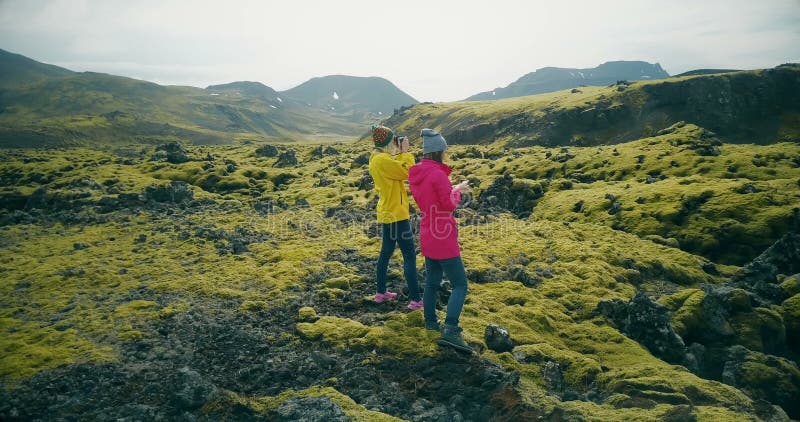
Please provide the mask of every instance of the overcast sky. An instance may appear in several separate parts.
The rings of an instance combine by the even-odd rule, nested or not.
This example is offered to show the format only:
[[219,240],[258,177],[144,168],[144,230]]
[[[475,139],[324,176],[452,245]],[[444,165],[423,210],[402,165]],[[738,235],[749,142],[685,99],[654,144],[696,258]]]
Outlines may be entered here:
[[449,101],[508,84],[528,72],[547,66],[592,67],[609,60],[642,60],[660,63],[670,75],[697,68],[765,68],[800,59],[800,0],[652,1],[519,1],[503,0],[481,1],[404,0],[326,1],[228,1],[0,0],[0,48],[77,71],[90,70],[128,76],[160,83],[200,86],[239,80],[257,80],[278,90],[288,89],[312,77],[333,74],[385,77],[420,101]]

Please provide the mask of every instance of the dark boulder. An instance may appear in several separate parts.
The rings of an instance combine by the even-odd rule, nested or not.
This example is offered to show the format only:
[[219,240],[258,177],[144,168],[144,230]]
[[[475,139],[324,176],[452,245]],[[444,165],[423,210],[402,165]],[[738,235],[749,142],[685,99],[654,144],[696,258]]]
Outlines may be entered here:
[[638,291],[629,303],[616,299],[609,301],[602,301],[598,304],[597,311],[608,318],[616,325],[618,329],[629,337],[647,347],[653,355],[671,363],[681,363],[684,359],[686,348],[682,339],[674,330],[670,322],[670,316],[667,308],[650,299],[644,292]]
[[477,283],[490,283],[506,281],[517,281],[528,287],[535,288],[541,283],[542,277],[551,278],[552,276],[548,269],[536,268],[536,274],[531,274],[528,270],[525,264],[511,262],[507,267],[491,267],[480,269],[467,269],[467,275],[469,280]]
[[331,180],[325,177],[320,177],[318,182],[315,185],[315,187],[324,187],[332,185],[334,182]]
[[542,369],[542,376],[544,379],[547,390],[560,398],[563,394],[566,386],[562,370],[558,363],[551,361],[547,361]]
[[276,411],[277,415],[277,421],[308,422],[330,421],[333,422],[348,422],[352,419],[346,416],[340,405],[336,403],[329,398],[324,396],[318,396],[316,397],[295,397],[287,400],[280,405]]
[[357,183],[358,190],[371,191],[374,187],[374,182],[372,177],[369,173],[365,171],[364,173]]
[[520,218],[527,218],[532,212],[537,200],[544,196],[546,189],[544,184],[532,180],[524,179],[516,179],[508,173],[494,180],[492,184],[479,194],[477,201],[470,203],[470,207],[486,214],[493,214],[499,212],[510,212]]
[[176,408],[184,410],[193,410],[198,409],[207,403],[216,392],[216,388],[212,383],[197,372],[187,367],[178,370],[178,381],[177,385],[173,385],[174,396],[173,397],[173,404]]
[[311,156],[314,158],[321,158],[325,156],[338,155],[340,152],[330,145],[324,148],[321,145],[311,151]]
[[374,217],[374,207],[369,204],[364,208],[353,203],[352,198],[344,197],[338,206],[331,207],[326,209],[325,214],[326,217],[335,219],[346,225],[353,224],[360,224],[372,220]]
[[785,294],[780,288],[777,278],[777,274],[794,274],[800,272],[800,232],[795,229],[782,237],[751,262],[745,266],[731,278],[731,284],[750,291],[756,294],[756,299],[766,304],[778,304],[786,299]]
[[728,348],[727,355],[722,374],[722,382],[741,389],[756,399],[764,399],[781,407],[791,418],[796,419],[800,418],[800,403],[797,399],[800,395],[800,371],[796,363],[787,359],[749,350],[742,346],[737,345]]
[[360,167],[365,165],[369,163],[370,156],[370,152],[365,152],[354,159],[351,167]]
[[186,151],[180,143],[176,142],[171,142],[159,145],[155,148],[156,152],[151,159],[155,161],[165,160],[170,163],[174,164],[178,164],[190,161]]
[[253,207],[256,211],[263,215],[269,215],[288,208],[288,205],[282,200],[265,199],[263,200],[254,202]]
[[268,157],[270,158],[278,156],[279,152],[276,146],[270,145],[263,145],[255,150],[255,155],[258,157]]
[[611,202],[607,211],[607,213],[613,215],[619,213],[621,210],[621,203],[614,195],[606,193],[605,198]]
[[193,200],[193,192],[187,183],[180,181],[172,181],[171,184],[158,186],[148,186],[144,192],[144,198],[149,201],[164,203],[183,203]]
[[514,347],[514,343],[507,329],[492,323],[487,326],[484,333],[484,339],[488,348],[499,353],[512,351]]
[[255,243],[259,243],[269,239],[273,236],[269,233],[259,232],[240,226],[235,227],[233,231],[226,231],[222,229],[217,229],[213,224],[201,226],[195,229],[194,236],[201,239],[214,242],[219,255],[233,254],[237,255],[248,251],[248,245]]
[[277,167],[281,168],[286,167],[293,167],[298,165],[298,161],[294,150],[289,149],[285,151],[279,155],[276,161],[273,165],[273,167]]
[[36,189],[28,198],[25,204],[24,209],[28,211],[35,209],[45,210],[49,207],[50,203],[48,196],[48,191],[46,187],[43,186]]
[[282,173],[275,176],[271,179],[274,186],[274,190],[279,191],[277,190],[282,190],[286,189],[287,185],[299,176],[289,173]]

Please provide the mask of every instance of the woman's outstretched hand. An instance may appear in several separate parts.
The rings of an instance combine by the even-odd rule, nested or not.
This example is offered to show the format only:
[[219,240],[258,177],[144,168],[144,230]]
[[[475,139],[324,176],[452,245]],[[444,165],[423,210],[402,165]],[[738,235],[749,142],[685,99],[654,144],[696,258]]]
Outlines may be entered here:
[[453,189],[462,192],[468,191],[470,188],[469,181],[465,180],[460,183],[454,186]]

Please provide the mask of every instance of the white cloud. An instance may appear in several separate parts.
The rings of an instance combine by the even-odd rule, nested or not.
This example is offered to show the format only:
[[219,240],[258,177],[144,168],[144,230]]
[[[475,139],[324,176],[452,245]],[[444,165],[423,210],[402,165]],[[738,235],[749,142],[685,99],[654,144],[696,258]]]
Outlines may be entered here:
[[408,0],[401,2],[295,0],[291,2],[233,1],[222,3],[206,1],[150,0],[131,2],[108,0],[70,0],[42,1],[0,0],[0,47],[46,62],[143,78],[154,81],[201,86],[238,80],[258,80],[278,90],[287,89],[312,77],[333,74],[385,77],[419,100],[454,100],[510,83],[526,73],[545,66],[591,67],[608,60],[631,59],[660,62],[671,74],[702,67],[752,68],[773,66],[796,58],[800,41],[800,6],[796,0],[734,1],[649,1],[627,0],[610,3],[584,0],[567,2],[508,0],[481,2]]

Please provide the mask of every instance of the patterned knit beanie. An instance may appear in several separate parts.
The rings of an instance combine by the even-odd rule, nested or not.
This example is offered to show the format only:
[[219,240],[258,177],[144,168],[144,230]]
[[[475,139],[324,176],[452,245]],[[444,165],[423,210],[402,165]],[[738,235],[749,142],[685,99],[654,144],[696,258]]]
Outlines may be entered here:
[[375,147],[379,147],[381,148],[386,146],[394,139],[394,134],[390,128],[380,125],[373,125],[372,130],[373,142]]

